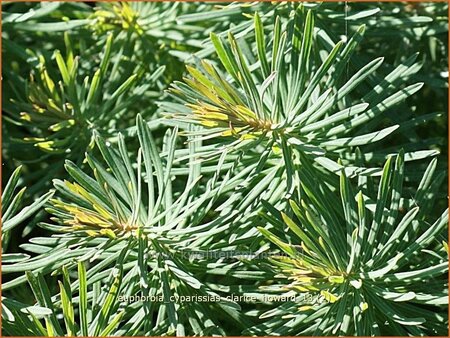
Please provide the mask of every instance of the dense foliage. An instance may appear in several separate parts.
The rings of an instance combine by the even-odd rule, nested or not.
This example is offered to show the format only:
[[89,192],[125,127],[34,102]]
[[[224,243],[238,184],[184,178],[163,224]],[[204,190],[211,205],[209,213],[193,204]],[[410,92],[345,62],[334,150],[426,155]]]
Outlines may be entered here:
[[2,3],[2,158],[2,331],[7,336],[176,336],[282,335],[431,336],[448,334],[448,202],[447,198],[448,8],[447,2],[419,3],[257,2],[249,3],[133,2],[111,3],[76,2],[8,3]]

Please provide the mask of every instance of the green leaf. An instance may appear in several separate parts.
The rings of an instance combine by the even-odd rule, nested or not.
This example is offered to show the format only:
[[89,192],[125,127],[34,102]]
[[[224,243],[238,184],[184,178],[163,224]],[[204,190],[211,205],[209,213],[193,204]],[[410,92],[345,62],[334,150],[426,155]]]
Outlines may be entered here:
[[[7,209],[7,208],[10,204],[13,198],[14,192],[18,184],[20,178],[20,174],[22,169],[22,166],[18,166],[14,171],[8,181],[3,191],[2,192],[2,202],[3,210]],[[3,216],[4,212],[2,212]]]
[[88,331],[87,308],[87,289],[86,270],[85,266],[83,262],[78,262],[78,268],[79,290],[79,315],[80,319],[81,335],[88,336]]
[[227,51],[220,37],[213,33],[211,33],[210,38],[214,46],[220,60],[227,71],[233,77],[235,81],[239,81],[238,78],[238,71],[237,66],[233,60],[232,56],[231,56],[229,51]]
[[267,60],[265,45],[265,39],[264,28],[259,15],[257,11],[254,16],[255,35],[256,45],[257,45],[258,59],[260,60],[263,74],[264,78],[266,78],[269,76],[270,72],[269,64]]
[[279,247],[282,250],[290,256],[294,258],[298,256],[298,252],[290,245],[285,243],[279,238],[273,234],[269,231],[261,227],[257,227],[257,228],[261,233],[264,236]]
[[28,206],[23,208],[18,214],[3,223],[2,229],[2,233],[10,230],[21,223],[25,220],[33,215],[37,211],[53,196],[54,192],[52,191],[45,194]]
[[65,287],[60,281],[59,284],[61,296],[61,300],[64,320],[66,327],[68,336],[72,336],[75,335],[76,331],[75,326],[74,313],[73,306],[71,298],[67,292]]
[[393,125],[395,126],[388,127],[376,132],[371,133],[363,135],[345,138],[341,138],[322,142],[321,141],[320,146],[331,146],[340,147],[345,146],[347,147],[364,145],[370,143],[376,142],[383,139],[389,135],[397,129],[398,129],[399,125]]

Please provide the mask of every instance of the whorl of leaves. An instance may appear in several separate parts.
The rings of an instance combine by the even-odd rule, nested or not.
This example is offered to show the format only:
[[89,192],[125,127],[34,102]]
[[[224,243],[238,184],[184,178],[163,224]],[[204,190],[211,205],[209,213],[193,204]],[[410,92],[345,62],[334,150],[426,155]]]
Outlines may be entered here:
[[2,5],[3,114],[2,267],[2,331],[9,336],[197,336],[262,335],[428,336],[448,334],[448,202],[445,188],[447,155],[447,3],[394,3],[274,2],[236,3],[127,2],[107,3],[8,3]]

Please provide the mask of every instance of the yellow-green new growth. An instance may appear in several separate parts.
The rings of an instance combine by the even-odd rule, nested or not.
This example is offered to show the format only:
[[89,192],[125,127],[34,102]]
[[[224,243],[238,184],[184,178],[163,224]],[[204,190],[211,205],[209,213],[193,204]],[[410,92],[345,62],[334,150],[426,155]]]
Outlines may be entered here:
[[93,237],[102,236],[106,236],[110,238],[127,237],[131,235],[135,235],[136,230],[139,229],[137,225],[131,224],[117,213],[109,211],[104,207],[100,205],[99,201],[95,200],[88,191],[78,184],[64,181],[65,187],[79,198],[84,200],[91,205],[91,208],[82,207],[76,205],[68,204],[56,199],[50,200],[54,209],[64,215],[63,222],[69,227],[64,227],[63,231],[68,232],[82,230],[89,236]]
[[[214,129],[213,136],[233,136],[242,137],[260,134],[270,132],[273,125],[272,121],[262,119],[251,109],[247,105],[241,97],[242,94],[220,75],[214,67],[203,59],[201,63],[206,74],[190,66],[186,67],[192,78],[184,78],[184,80],[192,89],[203,96],[203,100],[198,99],[191,103],[186,103],[186,106],[190,108],[193,113],[186,116],[173,116],[177,118],[192,120],[208,128],[219,128],[223,130],[217,133],[217,129]],[[172,92],[179,93],[178,89],[171,89]]]
[[92,24],[95,30],[100,33],[107,32],[112,30],[117,27],[120,27],[124,30],[129,30],[135,32],[139,35],[144,34],[144,30],[138,22],[139,17],[139,13],[133,10],[129,3],[125,2],[113,3],[111,10],[99,9],[96,10],[93,15],[94,20]]

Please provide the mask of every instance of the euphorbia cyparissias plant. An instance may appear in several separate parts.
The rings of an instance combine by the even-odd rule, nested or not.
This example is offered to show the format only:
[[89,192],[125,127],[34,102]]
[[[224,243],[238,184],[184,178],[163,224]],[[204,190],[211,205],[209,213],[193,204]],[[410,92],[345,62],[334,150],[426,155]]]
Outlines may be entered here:
[[[381,170],[367,170],[356,165],[352,155],[356,147],[362,147],[382,140],[398,129],[398,124],[366,133],[360,133],[366,123],[381,120],[384,112],[391,109],[421,88],[424,83],[416,83],[397,90],[386,84],[405,81],[420,69],[421,65],[415,62],[417,55],[408,58],[388,74],[385,79],[362,97],[356,98],[352,95],[355,88],[367,81],[383,63],[383,57],[370,61],[349,78],[344,79],[346,65],[362,38],[365,29],[362,25],[347,43],[328,41],[328,51],[322,53],[319,60],[311,56],[317,47],[313,11],[305,12],[300,5],[291,21],[283,24],[278,16],[271,28],[273,35],[269,40],[258,13],[254,13],[254,39],[236,38],[229,32],[227,42],[217,35],[211,33],[211,38],[224,72],[204,59],[197,67],[187,66],[188,75],[183,82],[175,82],[169,91],[180,104],[163,104],[162,108],[167,110],[167,118],[179,121],[181,129],[187,123],[203,126],[192,133],[204,139],[214,139],[213,143],[204,149],[204,157],[216,156],[226,149],[240,150],[260,164],[282,153],[287,176],[292,177],[294,168],[299,160],[299,153],[304,153],[326,169],[338,173],[342,167],[336,160],[340,157],[348,173],[380,174]],[[407,154],[409,160],[434,155],[434,151]],[[382,150],[372,154],[387,156]]]

